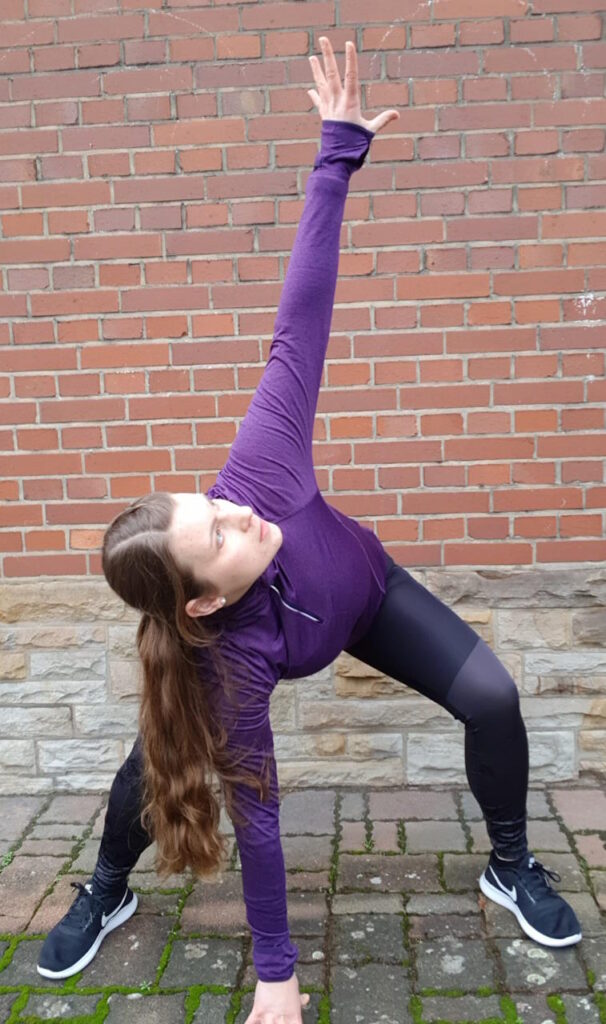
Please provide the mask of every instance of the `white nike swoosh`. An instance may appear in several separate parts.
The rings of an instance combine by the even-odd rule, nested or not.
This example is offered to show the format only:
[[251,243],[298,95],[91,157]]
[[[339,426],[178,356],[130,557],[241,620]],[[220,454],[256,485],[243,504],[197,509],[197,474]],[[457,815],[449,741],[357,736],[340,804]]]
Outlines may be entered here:
[[122,900],[118,906],[108,915],[106,916],[103,911],[101,922],[101,926],[104,928],[111,918],[116,915],[123,905],[127,895],[126,891]]
[[491,866],[490,869],[494,879],[501,890],[507,894],[514,902],[517,902],[517,894],[515,886],[510,889],[503,885],[494,871]]

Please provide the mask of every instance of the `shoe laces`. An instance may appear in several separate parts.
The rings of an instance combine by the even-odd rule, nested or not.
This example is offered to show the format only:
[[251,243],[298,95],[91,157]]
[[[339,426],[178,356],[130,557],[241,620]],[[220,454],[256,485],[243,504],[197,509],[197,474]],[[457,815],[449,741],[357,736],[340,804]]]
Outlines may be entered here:
[[526,877],[529,890],[535,893],[542,889],[543,893],[547,890],[550,894],[557,895],[555,892],[548,879],[558,882],[561,882],[561,876],[556,872],[546,867],[533,856],[530,855],[527,866],[528,870]]
[[72,888],[79,890],[78,896],[66,914],[65,921],[79,927],[87,927],[92,920],[93,916],[93,903],[97,904],[103,909],[103,905],[99,899],[93,895],[92,890],[80,882],[70,882]]

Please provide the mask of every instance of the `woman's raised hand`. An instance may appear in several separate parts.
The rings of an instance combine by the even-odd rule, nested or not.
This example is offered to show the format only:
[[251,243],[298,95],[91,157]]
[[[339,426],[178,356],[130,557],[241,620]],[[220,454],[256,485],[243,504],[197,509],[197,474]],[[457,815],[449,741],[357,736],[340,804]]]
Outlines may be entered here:
[[282,982],[257,982],[253,1007],[244,1024],[302,1024],[301,1007],[309,1004],[310,996],[306,994],[300,995],[297,976],[293,974],[289,980]]
[[309,89],[308,93],[323,119],[341,120],[355,123],[375,133],[392,120],[400,118],[398,111],[392,109],[381,113],[371,120],[365,119],[361,113],[357,58],[355,44],[349,40],[346,44],[345,86],[343,87],[331,43],[327,37],[323,36],[320,39],[324,61],[324,71],[316,55],[309,58],[317,89]]

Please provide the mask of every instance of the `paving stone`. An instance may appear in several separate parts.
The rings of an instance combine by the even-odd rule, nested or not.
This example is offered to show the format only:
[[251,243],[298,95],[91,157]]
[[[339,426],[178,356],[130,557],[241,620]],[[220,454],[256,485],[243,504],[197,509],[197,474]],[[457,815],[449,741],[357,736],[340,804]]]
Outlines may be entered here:
[[514,1000],[518,1016],[523,1024],[557,1024],[555,1013],[548,1007],[546,995],[530,996],[531,995],[518,998]]
[[482,854],[444,854],[444,875],[446,887],[453,890],[477,890],[479,877],[487,864],[487,857]]
[[512,939],[496,939],[495,944],[500,953],[506,977],[506,987],[508,991],[535,991],[539,989],[546,993],[560,993],[567,990],[585,990],[587,986],[585,973],[579,961],[576,947],[568,947],[561,949],[552,949],[539,945],[525,937]]
[[[536,818],[552,818],[553,816],[544,790],[535,790],[529,789],[527,796],[527,811],[529,820]],[[466,790],[461,795],[463,814],[467,820],[481,820],[483,816],[479,805],[470,791]]]
[[325,897],[311,894],[304,892],[293,892],[289,895],[288,904],[288,912],[289,928],[293,937],[309,935],[323,935],[328,921],[328,914]]
[[[314,992],[310,994],[310,999],[308,1005],[302,1009],[303,1019],[306,1024],[318,1024],[320,1017],[320,1006],[321,994]],[[243,996],[239,1013],[235,1018],[234,1024],[244,1024],[251,1012],[254,1000],[254,992],[248,992]],[[214,1020],[196,1016],[194,1019],[194,1024],[214,1024]],[[299,978],[299,988],[302,989],[303,986]],[[217,1018],[217,1024],[219,1024],[219,1018]],[[224,1024],[222,1018],[220,1024]],[[336,1020],[332,1017],[333,1022]]]
[[86,826],[84,824],[62,823],[51,823],[49,824],[36,824],[33,828],[30,834],[30,839],[41,840],[62,840],[70,842],[70,847],[81,838]]
[[589,874],[597,902],[602,911],[606,911],[606,874],[602,871],[590,871]]
[[392,914],[401,913],[403,909],[403,901],[401,896],[381,893],[366,894],[362,893],[356,893],[342,895],[338,894],[333,897],[332,904],[332,914],[336,915],[360,913],[388,913]]
[[474,915],[441,915],[409,916],[409,938],[414,939],[438,939],[444,936],[453,936],[457,938],[483,938],[481,917],[478,913]]
[[551,795],[555,806],[565,824],[573,831],[581,829],[603,829],[606,821],[606,794],[597,789],[574,789],[551,790]]
[[231,1000],[230,995],[217,995],[209,993],[202,993],[199,1005],[194,1015],[192,1024],[224,1024]]
[[177,914],[179,901],[181,897],[179,893],[175,893],[167,894],[155,892],[150,892],[138,895],[138,902],[137,913],[147,915],[168,916],[173,917]]
[[479,997],[475,996],[465,995],[457,998],[449,997],[430,997],[422,998],[422,1020],[428,1024],[433,1021],[462,1021],[479,1020],[487,1018],[501,1018],[500,999],[496,996]]
[[440,820],[457,818],[456,806],[452,792],[437,792],[430,790],[415,791],[408,789],[394,791],[376,791],[370,793],[369,802],[369,811],[371,819],[387,820],[400,819],[407,821],[411,819],[426,819],[430,818]]
[[44,804],[44,797],[12,796],[2,796],[0,800],[0,839],[13,841],[20,837],[23,832]]
[[95,839],[87,839],[77,857],[71,865],[70,870],[77,872],[86,872],[89,876],[94,871],[99,851],[99,841]]
[[590,996],[584,996],[564,994],[561,997],[564,1004],[568,1024],[600,1024],[600,1015],[599,1010],[596,1004]]
[[394,965],[369,964],[357,967],[338,966],[333,969],[331,976],[332,985],[331,998],[331,1024],[412,1024],[409,1008],[410,991],[406,968]]
[[308,789],[300,791],[292,792],[282,797],[280,805],[280,830],[282,836],[297,834],[333,834],[335,829],[334,820],[334,814],[336,795],[334,790],[314,789]]
[[461,826],[458,822],[450,821],[445,822],[437,821],[421,821],[417,822],[408,822],[406,826],[406,848],[408,853],[414,853],[430,851],[460,850],[465,852],[466,846],[465,837]]
[[154,872],[143,872],[136,870],[131,872],[129,879],[129,885],[133,888],[143,892],[150,892],[156,890],[168,890],[177,889],[181,890],[187,887],[192,879],[191,873],[186,872],[178,875],[170,875],[166,878],[162,878]]
[[[105,1020],[105,1024],[132,1024],[137,1021],[143,1024],[181,1024],[185,1019],[185,994],[143,996],[139,994],[125,995],[114,993],[108,999],[109,1013]],[[222,1024],[225,1018],[217,1018]]]
[[355,821],[359,821],[363,819],[364,815],[364,799],[362,793],[344,793],[341,800],[340,813],[341,821],[348,819]]
[[242,942],[237,940],[210,939],[177,939],[173,943],[169,962],[161,978],[161,987],[166,988],[179,988],[194,985],[217,985],[233,987],[243,960]]
[[597,835],[577,835],[575,838],[579,852],[587,862],[589,867],[606,868],[606,843]]
[[302,868],[308,870],[329,869],[332,855],[331,836],[300,836],[287,836],[282,838],[282,847],[286,869]]
[[19,996],[18,992],[0,995],[0,1020],[5,1021],[5,1022],[9,1019],[11,1008],[13,1004]]
[[519,938],[524,934],[514,914],[486,897],[481,892],[477,898],[482,911],[482,916],[487,934],[491,937],[504,937]]
[[101,795],[73,795],[58,795],[53,798],[48,808],[40,816],[38,820],[41,824],[50,822],[81,823],[86,824],[98,811],[103,799]]
[[[14,859],[2,872],[2,902],[0,908],[0,931],[25,929],[46,889],[53,883],[59,871],[65,864],[65,858],[45,857],[27,857],[17,854]],[[4,916],[12,922],[7,927],[4,922]]]
[[297,872],[287,872],[286,879],[287,891],[328,892],[329,887],[329,871],[319,871],[311,872],[299,871]]
[[494,986],[496,982],[493,962],[488,955],[484,941],[466,940],[450,935],[434,941],[415,942],[413,946],[416,962],[419,989],[430,988],[474,990],[484,985]]
[[582,958],[595,975],[595,988],[602,992],[606,992],[606,931],[600,935],[594,936],[584,935],[580,950]]
[[27,933],[47,933],[65,914],[77,896],[77,890],[72,887],[70,883],[78,881],[85,884],[88,879],[87,875],[74,876],[70,874],[59,877],[51,893],[45,897],[27,927]]
[[246,917],[246,910],[243,897],[241,876],[234,872],[225,872],[216,882],[198,880],[193,891],[186,900],[181,917],[181,930],[186,933],[191,932],[205,934],[209,933],[233,935],[244,935],[249,933]]
[[387,963],[401,963],[406,954],[403,943],[404,937],[402,922],[403,915],[382,914],[357,914],[338,917],[335,921],[334,941],[336,948],[336,960],[341,963],[356,963],[363,960],[381,961]]
[[31,985],[35,985],[39,983],[40,976],[37,972],[36,967],[43,940],[22,940],[17,945],[10,962],[0,974],[0,986],[5,987]]
[[[561,830],[557,822],[552,821],[534,820],[528,822],[528,842],[531,850],[539,851],[543,850],[561,852],[570,852],[570,844],[568,838]],[[490,853],[492,846],[487,834],[484,822],[471,822],[469,826],[472,836],[474,852]]]
[[155,917],[135,914],[123,925],[107,935],[94,959],[83,971],[76,987],[123,985],[135,987],[155,980],[159,962],[174,922],[168,917]]
[[373,823],[372,840],[373,850],[377,852],[399,852],[398,827],[397,822],[388,822],[378,821]]
[[93,828],[91,834],[91,838],[99,839],[102,837],[105,821],[105,817],[107,809],[107,799],[101,807],[94,820]]
[[600,910],[591,894],[587,892],[577,892],[573,893],[566,893],[566,899],[575,911],[582,927],[583,935],[601,935],[606,934],[606,914]]
[[[44,1020],[60,1018],[62,1020],[79,1016],[92,1015],[101,1000],[101,994],[90,996],[83,996],[51,994],[29,996],[25,1009],[20,1012],[20,1017],[36,1017]],[[38,975],[40,985],[45,983]]]
[[342,821],[342,832],[339,845],[339,851],[342,852],[346,850],[355,851],[362,851],[365,849],[366,837],[366,830],[364,821]]
[[406,907],[408,913],[422,915],[443,914],[447,915],[456,914],[478,914],[478,898],[476,894],[470,895],[461,895],[437,893],[435,894],[413,894],[408,899]]
[[35,839],[31,838],[25,840],[21,845],[19,849],[19,854],[23,855],[38,856],[42,855],[59,856],[66,860],[69,857],[74,846],[75,840],[55,839]]
[[398,854],[393,856],[383,855],[351,855],[345,854],[339,857],[338,889],[341,893],[345,889],[368,889],[376,891],[406,891],[411,892],[439,890],[439,885],[437,858],[431,855],[410,855]]

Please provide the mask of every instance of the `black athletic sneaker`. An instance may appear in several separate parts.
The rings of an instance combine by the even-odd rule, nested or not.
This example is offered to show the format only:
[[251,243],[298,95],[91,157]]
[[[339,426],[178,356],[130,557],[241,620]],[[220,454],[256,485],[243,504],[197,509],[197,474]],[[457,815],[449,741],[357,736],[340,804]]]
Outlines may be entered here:
[[536,942],[552,947],[560,947],[575,944],[582,939],[581,926],[572,908],[550,885],[548,877],[556,881],[562,880],[557,873],[546,868],[529,853],[520,862],[509,864],[499,860],[493,850],[487,867],[479,879],[480,888],[487,897],[514,913],[523,931]]
[[56,979],[66,978],[80,971],[93,959],[107,934],[130,918],[136,909],[138,901],[136,894],[127,887],[122,895],[115,897],[98,897],[93,895],[90,881],[84,885],[78,881],[70,884],[80,891],[68,912],[49,933],[43,945],[37,967],[38,972],[45,977]]

